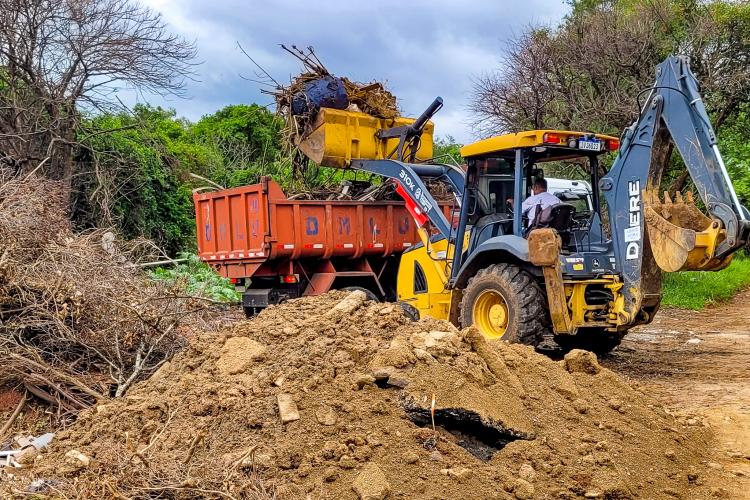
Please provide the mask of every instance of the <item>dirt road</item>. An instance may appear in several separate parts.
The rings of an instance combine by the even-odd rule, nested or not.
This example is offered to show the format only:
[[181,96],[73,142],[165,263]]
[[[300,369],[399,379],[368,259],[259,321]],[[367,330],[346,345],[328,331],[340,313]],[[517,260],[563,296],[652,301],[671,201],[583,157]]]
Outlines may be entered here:
[[745,291],[726,304],[699,312],[676,310],[662,310],[653,323],[633,331],[613,354],[602,361],[607,366],[644,386],[671,411],[690,425],[709,425],[716,435],[714,454],[715,462],[708,464],[717,473],[706,481],[715,486],[713,492],[716,497],[750,499],[750,291]]

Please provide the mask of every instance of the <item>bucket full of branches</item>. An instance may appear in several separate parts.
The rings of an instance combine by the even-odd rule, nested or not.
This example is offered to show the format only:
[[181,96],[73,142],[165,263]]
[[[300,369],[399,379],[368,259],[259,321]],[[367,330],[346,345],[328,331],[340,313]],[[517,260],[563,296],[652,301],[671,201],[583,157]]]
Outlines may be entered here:
[[[322,63],[311,46],[303,50],[294,45],[290,48],[282,45],[283,49],[302,63],[302,71],[287,85],[276,84],[274,90],[266,90],[275,100],[278,112],[285,120],[284,141],[293,155],[306,157],[319,165],[337,168],[348,168],[353,159],[380,159],[392,157],[398,146],[398,138],[380,138],[378,131],[412,124],[414,120],[400,117],[397,99],[382,82],[358,83],[348,78],[334,75]],[[433,128],[431,122],[424,128],[416,158],[420,160],[426,160],[432,157],[433,145],[432,140]]]

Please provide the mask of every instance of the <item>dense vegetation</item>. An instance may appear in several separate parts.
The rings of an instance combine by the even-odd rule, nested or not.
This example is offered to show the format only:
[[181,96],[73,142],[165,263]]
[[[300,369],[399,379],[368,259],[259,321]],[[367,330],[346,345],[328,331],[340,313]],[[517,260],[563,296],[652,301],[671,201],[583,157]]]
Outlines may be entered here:
[[199,259],[197,255],[183,252],[179,257],[180,262],[174,266],[156,268],[148,273],[155,280],[164,282],[169,285],[178,285],[189,294],[203,297],[220,302],[239,302],[241,297],[229,280],[220,276],[210,267]]
[[256,105],[235,105],[224,108],[193,123],[178,117],[174,111],[138,105],[132,111],[97,115],[84,120],[79,139],[80,153],[77,161],[83,164],[75,185],[78,196],[73,204],[73,217],[80,228],[115,224],[126,237],[142,235],[154,240],[171,255],[194,247],[194,225],[191,190],[208,183],[190,176],[194,174],[209,179],[220,186],[231,187],[256,182],[261,175],[272,175],[280,180],[289,177],[280,153],[279,138],[280,124],[278,119],[263,107]]

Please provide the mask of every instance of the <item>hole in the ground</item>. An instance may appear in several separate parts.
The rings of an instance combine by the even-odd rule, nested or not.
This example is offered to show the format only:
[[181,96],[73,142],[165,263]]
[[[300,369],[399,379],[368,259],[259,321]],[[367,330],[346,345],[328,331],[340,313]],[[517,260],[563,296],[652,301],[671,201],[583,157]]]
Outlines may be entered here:
[[376,386],[382,389],[385,389],[390,387],[388,384],[388,378],[379,378],[374,381]]
[[[489,425],[482,421],[480,415],[475,412],[460,408],[449,408],[435,410],[435,426],[448,432],[454,436],[458,444],[478,459],[488,462],[494,454],[510,442],[519,439],[529,439],[525,434],[516,432],[511,429],[505,429],[498,425]],[[417,425],[421,427],[432,427],[432,421],[429,409],[425,409],[418,407],[404,407],[408,417]]]

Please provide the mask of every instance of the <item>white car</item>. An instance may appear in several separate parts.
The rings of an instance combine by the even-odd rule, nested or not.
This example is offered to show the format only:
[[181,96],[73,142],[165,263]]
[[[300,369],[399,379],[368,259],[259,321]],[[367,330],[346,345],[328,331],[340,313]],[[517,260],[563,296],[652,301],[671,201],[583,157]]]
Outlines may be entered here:
[[592,211],[593,206],[592,201],[592,189],[589,182],[581,180],[575,180],[551,178],[546,178],[549,192],[557,197],[563,202],[573,205],[576,209],[576,213],[579,214]]

